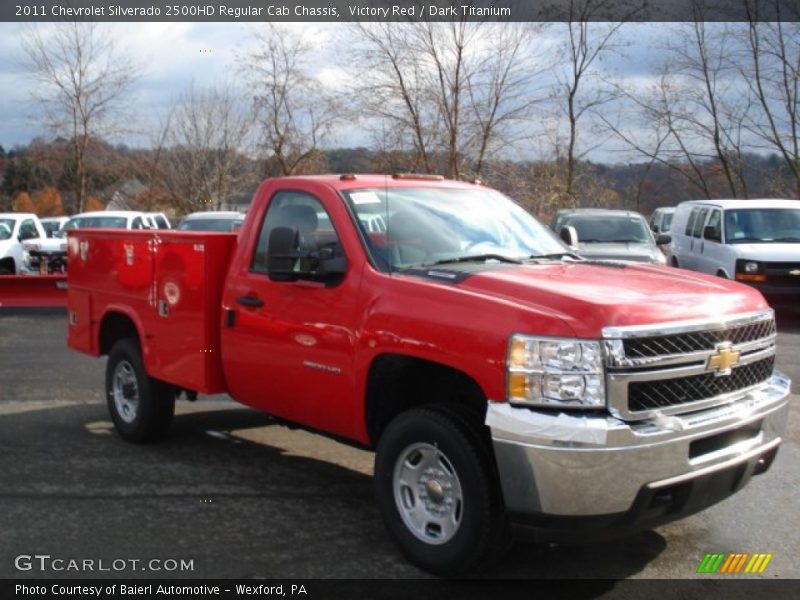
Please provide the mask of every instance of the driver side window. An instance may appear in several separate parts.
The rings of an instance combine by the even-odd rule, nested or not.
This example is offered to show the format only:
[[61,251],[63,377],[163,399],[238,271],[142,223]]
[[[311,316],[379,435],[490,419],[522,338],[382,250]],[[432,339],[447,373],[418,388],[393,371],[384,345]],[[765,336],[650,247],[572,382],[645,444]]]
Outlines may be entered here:
[[277,193],[271,200],[262,225],[251,266],[252,272],[267,273],[269,237],[273,230],[279,227],[288,227],[298,232],[299,251],[312,252],[325,247],[333,248],[335,254],[342,255],[339,239],[328,213],[319,200],[312,196],[301,192],[282,191]]
[[20,240],[27,240],[32,239],[40,237],[32,220],[26,220],[21,224],[19,232],[19,236]]

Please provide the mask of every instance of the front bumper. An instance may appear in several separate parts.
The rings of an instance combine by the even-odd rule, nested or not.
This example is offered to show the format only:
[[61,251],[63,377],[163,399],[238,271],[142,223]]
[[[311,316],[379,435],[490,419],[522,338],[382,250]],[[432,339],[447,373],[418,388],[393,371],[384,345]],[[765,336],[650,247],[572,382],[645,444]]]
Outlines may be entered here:
[[695,512],[730,495],[745,485],[751,476],[766,470],[775,454],[785,427],[790,380],[777,372],[768,381],[731,399],[725,405],[680,416],[657,416],[643,421],[627,422],[608,415],[578,416],[551,414],[510,406],[504,403],[490,403],[485,423],[490,427],[506,508],[512,520],[544,527],[570,528],[583,525],[612,526],[623,523],[636,527],[647,527]]

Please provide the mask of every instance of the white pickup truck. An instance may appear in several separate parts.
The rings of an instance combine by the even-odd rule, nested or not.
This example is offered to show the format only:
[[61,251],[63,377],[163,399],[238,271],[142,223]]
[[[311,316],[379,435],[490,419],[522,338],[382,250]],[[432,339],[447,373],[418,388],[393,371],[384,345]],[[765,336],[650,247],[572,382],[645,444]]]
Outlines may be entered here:
[[26,264],[26,252],[23,246],[23,242],[30,241],[45,240],[47,236],[45,231],[36,215],[31,213],[0,213],[0,274],[12,275],[27,272],[28,268]]

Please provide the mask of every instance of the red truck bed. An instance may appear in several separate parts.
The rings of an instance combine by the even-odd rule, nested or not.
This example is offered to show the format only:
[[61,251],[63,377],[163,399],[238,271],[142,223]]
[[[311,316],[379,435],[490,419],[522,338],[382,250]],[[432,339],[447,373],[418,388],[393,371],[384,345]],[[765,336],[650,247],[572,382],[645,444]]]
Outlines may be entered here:
[[226,390],[219,353],[220,309],[225,276],[237,236],[227,233],[113,230],[76,230],[69,234],[68,250],[70,291],[68,309],[70,322],[68,344],[71,348],[95,355],[101,354],[98,330],[111,313],[117,311],[131,318],[137,327],[140,341],[147,334],[147,344],[143,344],[143,356],[146,368],[152,376],[184,388],[206,393],[218,393]]

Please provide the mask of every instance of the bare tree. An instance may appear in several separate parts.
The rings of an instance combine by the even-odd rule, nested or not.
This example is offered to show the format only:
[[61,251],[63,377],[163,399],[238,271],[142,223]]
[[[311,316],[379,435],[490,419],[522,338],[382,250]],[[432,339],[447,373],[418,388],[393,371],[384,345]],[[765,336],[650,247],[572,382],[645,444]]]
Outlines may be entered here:
[[439,164],[448,177],[458,178],[464,175],[480,175],[488,158],[515,141],[522,131],[520,125],[530,114],[531,107],[540,100],[533,85],[543,70],[532,44],[536,34],[547,26],[540,24],[495,24],[460,21],[433,23],[424,21],[404,24],[356,24],[354,31],[362,43],[356,46],[358,93],[363,112],[370,120],[366,126],[394,132],[398,147],[412,149],[411,170],[434,171]]
[[755,112],[752,97],[737,65],[741,58],[740,41],[743,24],[729,23],[707,23],[702,20],[701,4],[694,3],[696,21],[679,25],[669,30],[668,39],[662,50],[663,56],[658,82],[649,90],[625,90],[621,92],[622,104],[627,112],[626,125],[612,124],[607,115],[598,114],[603,123],[630,148],[648,160],[649,170],[656,162],[680,174],[704,196],[710,198],[721,193],[735,197],[747,197],[746,152],[751,147],[747,127]]
[[[677,81],[681,80],[681,94],[684,100],[684,106],[677,118],[687,135],[694,137],[711,150],[713,159],[719,163],[729,192],[733,197],[747,196],[747,187],[744,175],[744,146],[742,138],[744,119],[750,109],[749,95],[739,92],[742,85],[731,58],[735,53],[735,36],[731,35],[734,24],[708,24],[701,20],[703,14],[696,12],[697,21],[682,26],[682,35],[677,35],[669,47],[673,58],[671,62]],[[697,3],[694,11],[699,10]]]
[[119,131],[121,109],[126,106],[127,92],[138,75],[138,69],[128,58],[118,51],[110,34],[95,23],[69,22],[52,25],[45,30],[33,27],[23,39],[22,45],[29,74],[38,84],[33,96],[43,110],[45,123],[53,131],[67,136],[71,140],[75,174],[74,189],[77,210],[82,212],[88,193],[87,157],[92,139],[110,136]]
[[662,72],[657,82],[646,93],[618,88],[622,115],[614,121],[600,110],[595,114],[613,134],[633,151],[635,156],[646,158],[646,165],[635,191],[634,202],[638,211],[641,201],[641,194],[647,178],[654,165],[659,164],[678,173],[707,198],[712,198],[712,183],[703,163],[710,156],[699,156],[691,149],[686,130],[682,125],[682,116],[687,110],[681,103],[683,97],[680,91],[675,89],[667,72]]
[[748,85],[760,109],[749,116],[747,123],[748,130],[758,137],[766,148],[778,154],[792,180],[795,196],[800,199],[800,147],[798,143],[798,129],[800,122],[800,22],[780,20],[787,17],[796,19],[797,15],[780,15],[781,3],[777,1],[773,4],[778,12],[778,21],[760,22],[759,3],[751,0],[745,0],[745,6],[749,16],[746,45],[747,55],[740,63],[741,77]]
[[244,153],[252,125],[252,113],[249,107],[243,105],[239,91],[229,85],[199,89],[192,83],[180,97],[164,122],[157,146],[153,155],[156,161],[151,167],[161,185],[169,192],[175,205],[184,211],[218,209],[231,194],[239,191],[252,176],[248,169],[248,159]]
[[315,49],[314,45],[300,33],[267,22],[264,30],[255,35],[256,48],[240,58],[240,69],[254,92],[253,100],[260,129],[259,143],[266,156],[266,175],[290,175],[316,169],[320,159],[320,149],[338,118],[338,108],[333,93],[310,73],[308,61]]
[[579,123],[587,112],[594,111],[615,98],[614,89],[603,85],[593,77],[594,68],[606,53],[620,51],[615,39],[623,21],[612,23],[593,23],[594,18],[608,7],[611,0],[570,0],[568,10],[567,39],[564,45],[565,67],[556,71],[559,83],[556,93],[558,102],[566,114],[568,127],[566,156],[565,195],[571,203],[576,204],[575,189],[577,163],[581,156],[598,147],[598,142],[578,153]]

